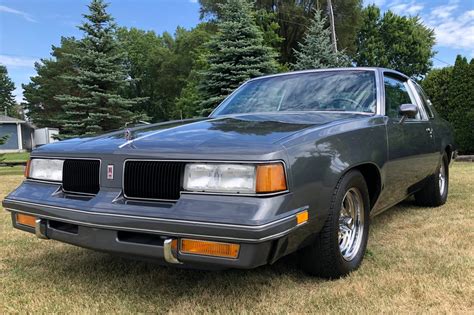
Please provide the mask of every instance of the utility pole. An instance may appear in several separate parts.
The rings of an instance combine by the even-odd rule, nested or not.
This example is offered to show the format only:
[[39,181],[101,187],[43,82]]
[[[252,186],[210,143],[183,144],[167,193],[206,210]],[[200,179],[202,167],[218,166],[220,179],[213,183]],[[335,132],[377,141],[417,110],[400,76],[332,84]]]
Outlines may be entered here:
[[334,53],[337,53],[337,42],[335,29],[334,16],[332,4],[332,2],[331,0],[327,0],[328,9],[330,26],[331,33],[331,37],[333,49]]

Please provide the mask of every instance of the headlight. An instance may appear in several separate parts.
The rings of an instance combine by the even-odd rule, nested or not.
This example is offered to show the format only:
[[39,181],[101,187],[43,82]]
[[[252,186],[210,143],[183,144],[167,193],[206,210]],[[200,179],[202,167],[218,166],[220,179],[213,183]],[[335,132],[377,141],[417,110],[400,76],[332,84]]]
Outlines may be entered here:
[[26,175],[28,178],[40,180],[53,181],[61,182],[62,180],[63,166],[64,160],[50,159],[39,159],[33,158],[29,164],[29,168],[27,168],[27,173]]
[[261,164],[262,165],[245,164],[225,164],[203,163],[193,163],[186,165],[184,177],[184,189],[188,191],[203,192],[240,193],[244,194],[267,193],[282,191],[287,189],[283,163]]

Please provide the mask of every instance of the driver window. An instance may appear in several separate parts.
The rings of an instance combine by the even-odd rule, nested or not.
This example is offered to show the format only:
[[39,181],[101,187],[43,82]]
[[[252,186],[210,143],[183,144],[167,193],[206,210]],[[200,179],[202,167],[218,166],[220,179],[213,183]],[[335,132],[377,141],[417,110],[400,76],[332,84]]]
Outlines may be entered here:
[[[405,104],[416,104],[410,97],[405,83],[401,81],[394,78],[388,77],[384,77],[385,97],[386,115],[391,118],[401,118],[401,115],[399,113],[399,109],[400,105]],[[419,112],[414,119],[417,120],[421,120]]]

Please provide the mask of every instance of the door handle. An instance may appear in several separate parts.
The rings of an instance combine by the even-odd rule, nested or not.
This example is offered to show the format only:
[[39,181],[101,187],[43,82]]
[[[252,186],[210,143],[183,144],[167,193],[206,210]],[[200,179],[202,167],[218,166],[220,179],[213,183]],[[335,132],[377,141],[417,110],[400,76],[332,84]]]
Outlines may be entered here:
[[425,129],[426,131],[427,132],[428,132],[431,137],[433,133],[433,129],[429,127]]

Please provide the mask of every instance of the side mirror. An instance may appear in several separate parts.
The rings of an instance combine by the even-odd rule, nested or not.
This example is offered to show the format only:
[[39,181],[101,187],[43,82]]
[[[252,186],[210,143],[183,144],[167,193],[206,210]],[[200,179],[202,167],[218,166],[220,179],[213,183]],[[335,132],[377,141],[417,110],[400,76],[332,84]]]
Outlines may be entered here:
[[400,121],[400,123],[403,123],[404,122],[406,118],[415,118],[418,113],[418,108],[416,105],[412,104],[401,104],[399,108],[399,113],[402,117]]

